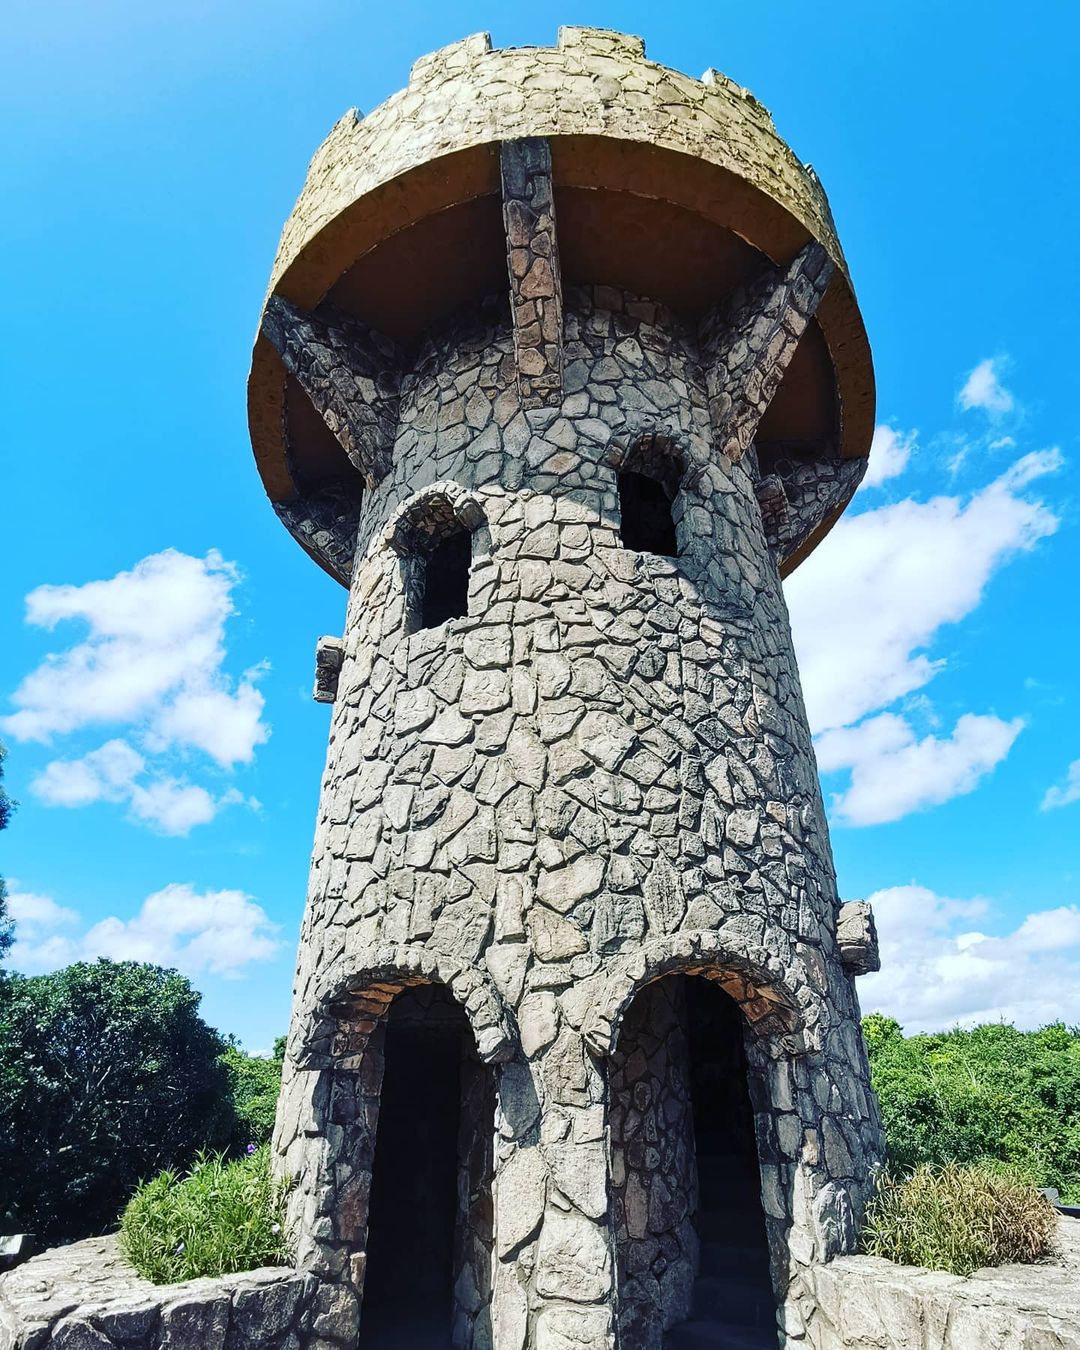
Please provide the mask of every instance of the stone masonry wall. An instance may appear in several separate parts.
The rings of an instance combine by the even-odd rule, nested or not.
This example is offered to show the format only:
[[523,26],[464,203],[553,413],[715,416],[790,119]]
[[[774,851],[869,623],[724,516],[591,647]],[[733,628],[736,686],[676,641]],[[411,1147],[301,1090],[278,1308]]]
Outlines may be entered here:
[[165,1350],[343,1350],[355,1341],[355,1322],[339,1314],[339,1290],[321,1287],[314,1277],[286,1269],[269,1268],[217,1279],[202,1279],[159,1287],[138,1276],[120,1255],[115,1236],[84,1241],[48,1251],[0,1278],[0,1350]]
[[[566,292],[563,394],[553,406],[523,408],[504,301],[482,305],[434,333],[403,380],[391,471],[364,499],[305,921],[277,1144],[281,1167],[299,1179],[293,1202],[302,1264],[360,1297],[377,1094],[364,1049],[396,987],[419,978],[447,981],[472,1013],[481,1054],[497,1061],[499,1103],[494,1144],[492,1319],[498,1349],[612,1342],[615,1265],[608,1192],[607,1062],[622,1010],[641,984],[673,968],[714,973],[741,1005],[769,1104],[757,1116],[763,1192],[779,1290],[795,1281],[784,1315],[797,1336],[800,1271],[849,1244],[879,1143],[852,982],[835,945],[837,899],[825,822],[775,559],[764,534],[752,466],[717,456],[696,334],[654,303],[602,288]],[[627,552],[620,543],[616,471],[645,439],[678,462],[677,560]],[[468,617],[416,632],[409,588],[425,517],[470,529],[474,538]]]
[[697,1208],[697,1172],[685,1026],[686,1011],[683,985],[668,978],[645,988],[628,1011],[609,1070],[609,1127],[611,1135],[611,1215],[616,1241],[621,1344],[641,1350],[661,1350],[663,1332],[689,1314],[692,1285],[697,1267],[698,1240],[692,1220]]

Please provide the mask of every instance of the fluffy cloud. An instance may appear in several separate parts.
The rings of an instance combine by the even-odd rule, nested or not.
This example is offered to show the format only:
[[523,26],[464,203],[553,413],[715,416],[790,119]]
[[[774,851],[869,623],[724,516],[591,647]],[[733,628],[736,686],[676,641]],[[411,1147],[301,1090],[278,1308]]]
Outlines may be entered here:
[[786,589],[811,726],[818,732],[851,724],[927,684],[944,664],[926,650],[942,626],[958,622],[976,608],[993,573],[1009,558],[1056,531],[1059,521],[1045,505],[1026,490],[1036,479],[1057,469],[1063,460],[1056,449],[1025,455],[994,481],[968,498],[944,495],[923,503],[911,499],[842,518],[818,550],[787,580]]
[[941,738],[931,735],[919,740],[905,718],[886,712],[850,728],[837,728],[823,734],[817,741],[818,766],[823,773],[845,769],[850,772],[850,787],[833,799],[832,818],[850,825],[870,825],[890,822],[972,791],[986,774],[1005,758],[1024,725],[1021,718],[1007,723],[994,716],[961,715],[951,736]]
[[1069,765],[1064,784],[1051,786],[1045,794],[1042,800],[1040,809],[1044,811],[1066,806],[1080,800],[1080,759],[1074,761]]
[[882,971],[859,979],[860,1001],[864,1012],[879,1011],[898,1018],[908,1032],[938,1030],[956,1025],[1005,1019],[1027,1029],[1053,1021],[1080,1022],[1080,986],[1075,977],[1080,955],[1080,905],[1070,904],[1029,914],[1015,929],[1000,936],[989,935],[974,925],[991,917],[992,908],[986,900],[960,900],[944,897],[916,884],[880,890],[871,896],[881,941]]
[[85,805],[99,800],[122,801],[130,797],[135,781],[145,768],[145,759],[123,739],[113,739],[77,760],[58,760],[50,762],[31,784],[31,790],[47,804],[72,807]]
[[[849,511],[810,559],[785,583],[809,719],[822,772],[847,774],[848,786],[833,798],[832,818],[846,825],[873,825],[892,821],[971,791],[1008,754],[1024,722],[968,713],[945,735],[918,735],[910,716],[921,706],[934,722],[932,707],[922,690],[946,664],[932,649],[941,629],[964,619],[980,604],[989,581],[1008,559],[1057,531],[1059,520],[1031,489],[1034,482],[1061,467],[1061,453],[1054,448],[1022,456],[990,483],[969,495],[941,495],[922,502],[913,497],[879,508]],[[871,489],[905,472],[917,435],[879,424],[875,429],[869,467],[861,487]],[[1015,406],[1011,393],[1002,385],[995,361],[988,358],[973,368],[956,398],[961,409],[980,408],[994,418]],[[1051,788],[1042,803],[1045,810],[1080,797],[1080,761],[1064,787]],[[944,441],[959,446],[948,465],[957,472],[971,448],[965,438],[946,435]],[[1000,435],[989,446],[996,451],[1012,449],[1013,439]]]
[[270,959],[279,951],[278,928],[252,898],[239,890],[197,891],[192,885],[172,884],[149,896],[132,919],[108,917],[77,935],[67,931],[83,923],[78,912],[61,906],[50,898],[13,888],[8,898],[11,915],[16,920],[15,942],[10,959],[12,967],[29,974],[47,971],[77,960],[92,960],[102,956],[117,960],[137,960],[177,969],[192,977],[205,972],[237,978],[249,964]]
[[[167,835],[187,835],[194,826],[209,822],[225,806],[246,801],[234,787],[215,797],[204,788],[169,776],[145,776],[147,761],[124,740],[115,739],[78,759],[52,761],[31,782],[31,790],[45,805],[76,807],[99,801],[126,802],[133,818]],[[248,804],[257,805],[253,798]]]
[[1014,406],[1014,396],[1001,384],[997,371],[997,362],[993,359],[984,359],[970,372],[958,395],[958,403],[962,410],[980,409],[994,416],[1009,412]]
[[170,771],[174,766],[147,756],[204,754],[222,771],[250,761],[270,730],[262,719],[264,700],[256,685],[259,667],[235,679],[225,673],[225,624],[234,611],[232,593],[240,578],[237,569],[214,551],[199,559],[168,549],[107,580],[80,585],[40,586],[27,596],[27,622],[50,631],[63,621],[82,621],[85,634],[63,650],[51,653],[21,681],[12,698],[17,711],[0,720],[0,728],[18,740],[45,742],[101,725],[125,725],[138,749],[125,738],[114,738],[78,758],[52,760],[33,782],[34,791],[49,805],[77,806],[96,801],[127,802],[131,816],[167,833],[182,834],[213,817],[224,804],[244,799],[234,790],[216,794]]
[[887,425],[877,425],[874,431],[867,471],[860,485],[861,489],[878,486],[882,483],[898,476],[905,470],[916,444],[917,432],[903,433]]

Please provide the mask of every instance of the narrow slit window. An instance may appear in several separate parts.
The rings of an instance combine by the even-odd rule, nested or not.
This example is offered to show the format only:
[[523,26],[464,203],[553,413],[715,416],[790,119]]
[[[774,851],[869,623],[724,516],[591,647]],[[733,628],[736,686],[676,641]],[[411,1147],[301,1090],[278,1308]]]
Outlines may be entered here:
[[647,475],[633,470],[622,470],[618,475],[622,543],[626,549],[673,557],[678,553],[671,498],[662,483]]
[[425,563],[424,589],[419,628],[433,628],[451,619],[465,617],[468,611],[468,594],[472,549],[472,536],[468,530],[459,530],[444,537],[434,546]]

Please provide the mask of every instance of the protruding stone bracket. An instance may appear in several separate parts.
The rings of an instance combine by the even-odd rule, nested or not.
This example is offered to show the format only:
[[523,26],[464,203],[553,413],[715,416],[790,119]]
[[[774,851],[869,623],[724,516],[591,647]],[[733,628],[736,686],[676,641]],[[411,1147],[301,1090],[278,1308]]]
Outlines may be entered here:
[[501,999],[489,976],[471,963],[412,944],[387,944],[347,952],[350,974],[341,973],[342,961],[328,974],[316,999],[298,1058],[300,1068],[359,1068],[369,1036],[399,992],[412,984],[441,983],[462,1007],[470,1023],[480,1058],[487,1063],[504,1062],[514,1056],[515,1038]]
[[389,471],[396,428],[401,363],[395,343],[357,319],[325,306],[313,313],[304,312],[279,296],[271,296],[263,314],[262,331],[280,355],[287,371],[294,376],[369,487],[375,486]]
[[316,702],[325,703],[333,703],[337,695],[339,678],[344,656],[344,644],[341,638],[330,636],[323,636],[318,639],[316,649],[316,667],[313,697]]
[[837,919],[837,939],[843,965],[856,976],[879,971],[881,966],[877,933],[871,906],[868,901],[852,901],[841,904]]
[[756,281],[737,290],[726,309],[713,309],[702,322],[700,334],[716,446],[735,463],[749,450],[758,427],[780,385],[804,331],[814,315],[833,274],[834,265],[823,246],[814,240],[802,249],[787,268],[771,267]]
[[558,403],[562,395],[563,361],[563,300],[557,241],[549,141],[541,137],[502,141],[500,153],[503,209],[519,393],[526,408]]
[[722,931],[692,931],[650,940],[615,964],[601,984],[584,1021],[583,1034],[591,1053],[604,1058],[615,1050],[624,1012],[641,988],[668,974],[699,975],[715,981],[737,1002],[751,1033],[772,1058],[795,1055],[818,1048],[819,1025],[812,1030],[805,1025],[799,1003],[783,964],[763,948],[753,947]]
[[352,484],[340,481],[325,483],[314,489],[283,502],[274,502],[274,510],[296,540],[332,576],[347,588],[350,583],[362,506],[362,489],[355,477]]
[[758,480],[755,490],[767,542],[771,548],[777,551],[781,550],[786,540],[791,517],[790,505],[782,478],[776,474],[770,474]]
[[865,474],[868,462],[865,457],[772,458],[771,463],[762,455],[762,467],[771,469],[763,481],[772,476],[780,480],[788,505],[788,519],[777,548],[781,567],[790,561],[843,511]]

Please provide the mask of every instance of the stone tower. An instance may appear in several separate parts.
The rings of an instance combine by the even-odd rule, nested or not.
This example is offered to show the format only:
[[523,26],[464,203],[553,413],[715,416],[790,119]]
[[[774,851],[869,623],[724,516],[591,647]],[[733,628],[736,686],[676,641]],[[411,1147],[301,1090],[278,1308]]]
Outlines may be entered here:
[[367,117],[349,111],[317,152],[279,247],[250,373],[250,424],[258,467],[277,514],[309,555],[349,590],[344,636],[319,643],[316,697],[334,704],[275,1143],[280,1169],[295,1179],[291,1208],[300,1265],[325,1282],[317,1345],[519,1350],[799,1343],[809,1265],[850,1247],[881,1145],[852,977],[877,963],[867,907],[840,904],[780,581],[830,529],[864,473],[874,417],[870,350],[824,194],[750,94],[710,69],[700,82],[646,60],[639,38],[564,27],[555,48],[495,49],[479,34],[419,60],[406,87]]

